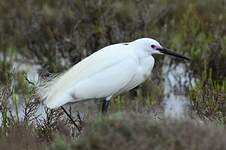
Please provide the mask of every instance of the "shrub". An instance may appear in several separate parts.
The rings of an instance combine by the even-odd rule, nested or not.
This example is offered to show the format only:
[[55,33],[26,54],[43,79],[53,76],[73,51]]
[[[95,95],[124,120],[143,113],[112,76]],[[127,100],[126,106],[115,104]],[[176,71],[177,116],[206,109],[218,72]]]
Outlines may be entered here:
[[226,149],[225,139],[226,141],[225,130],[221,128],[209,125],[201,125],[191,121],[179,122],[163,120],[154,120],[150,116],[140,115],[118,115],[122,117],[116,117],[119,116],[115,114],[106,117],[94,122],[89,123],[85,130],[83,135],[72,145],[72,149],[87,149],[85,150],[106,149],[110,150],[116,149],[120,150],[129,149],[133,150],[137,149],[144,150],[150,149],[157,150],[162,150],[166,149],[171,150],[179,150],[183,149],[192,150],[201,150],[205,149],[207,150]]
[[205,71],[201,80],[198,81],[196,86],[191,90],[190,94],[190,98],[192,102],[193,109],[197,114],[203,118],[207,118],[213,120],[217,120],[225,123],[226,119],[226,85],[225,81],[219,82],[213,80],[212,77],[212,73],[210,72]]

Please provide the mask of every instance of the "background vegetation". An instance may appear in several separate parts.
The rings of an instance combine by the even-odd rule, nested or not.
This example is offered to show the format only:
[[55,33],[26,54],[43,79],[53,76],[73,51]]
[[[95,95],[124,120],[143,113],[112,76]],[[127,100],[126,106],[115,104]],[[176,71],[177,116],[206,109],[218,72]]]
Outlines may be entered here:
[[[226,149],[225,139],[226,105],[226,47],[226,0],[215,1],[211,0],[145,0],[141,1],[135,0],[39,0],[0,0],[0,7],[0,140],[0,149],[150,149],[150,147],[154,149]],[[82,130],[81,134],[63,114],[61,110],[49,110],[45,108],[40,112],[39,98],[35,94],[35,89],[26,81],[24,68],[28,66],[40,66],[40,76],[45,77],[49,72],[54,73],[62,72],[97,50],[109,44],[131,41],[141,37],[151,37],[157,39],[163,44],[192,58],[192,62],[185,63],[187,74],[196,82],[186,86],[186,95],[191,105],[189,119],[171,120],[163,117],[163,112],[164,86],[161,69],[165,60],[160,56],[156,56],[157,62],[151,80],[128,93],[115,97],[111,104],[109,115],[103,117],[97,111],[96,106],[100,106],[99,100],[87,108],[83,107],[81,113],[76,113],[77,108],[72,110],[78,124]],[[168,65],[172,66],[180,62],[172,58]],[[42,114],[41,119],[37,114]]]

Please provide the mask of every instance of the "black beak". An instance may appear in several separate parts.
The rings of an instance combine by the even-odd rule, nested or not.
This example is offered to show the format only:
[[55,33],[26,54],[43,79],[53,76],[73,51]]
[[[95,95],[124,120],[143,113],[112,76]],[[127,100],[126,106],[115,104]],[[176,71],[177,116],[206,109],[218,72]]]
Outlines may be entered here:
[[187,57],[177,53],[169,49],[165,48],[158,48],[157,51],[158,49],[161,53],[173,56],[187,60],[189,60],[191,59]]

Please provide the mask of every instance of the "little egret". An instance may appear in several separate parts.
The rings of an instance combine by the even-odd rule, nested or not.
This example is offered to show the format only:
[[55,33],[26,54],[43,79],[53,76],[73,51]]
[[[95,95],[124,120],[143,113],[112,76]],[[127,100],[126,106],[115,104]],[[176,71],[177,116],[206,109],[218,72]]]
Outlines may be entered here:
[[45,83],[45,85],[39,88],[38,92],[41,97],[44,101],[48,108],[52,109],[63,106],[67,103],[73,102],[77,102],[90,99],[104,98],[102,106],[102,112],[107,112],[109,104],[111,97],[130,90],[134,88],[144,82],[150,75],[154,65],[155,60],[152,55],[155,54],[165,54],[170,55],[184,59],[189,60],[189,58],[176,53],[168,49],[161,46],[156,40],[149,38],[143,38],[127,43],[123,43],[115,44],[102,48],[78,63],[65,72],[50,81]]

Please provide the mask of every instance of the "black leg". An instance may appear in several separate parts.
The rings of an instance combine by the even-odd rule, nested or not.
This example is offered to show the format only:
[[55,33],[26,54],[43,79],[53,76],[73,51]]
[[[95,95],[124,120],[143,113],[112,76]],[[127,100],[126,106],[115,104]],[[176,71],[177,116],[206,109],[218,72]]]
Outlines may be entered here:
[[104,99],[102,105],[102,113],[107,113],[110,101],[111,100]]
[[61,108],[69,118],[71,121],[75,126],[78,130],[80,133],[81,129],[79,127],[72,118],[69,114],[62,105]]

